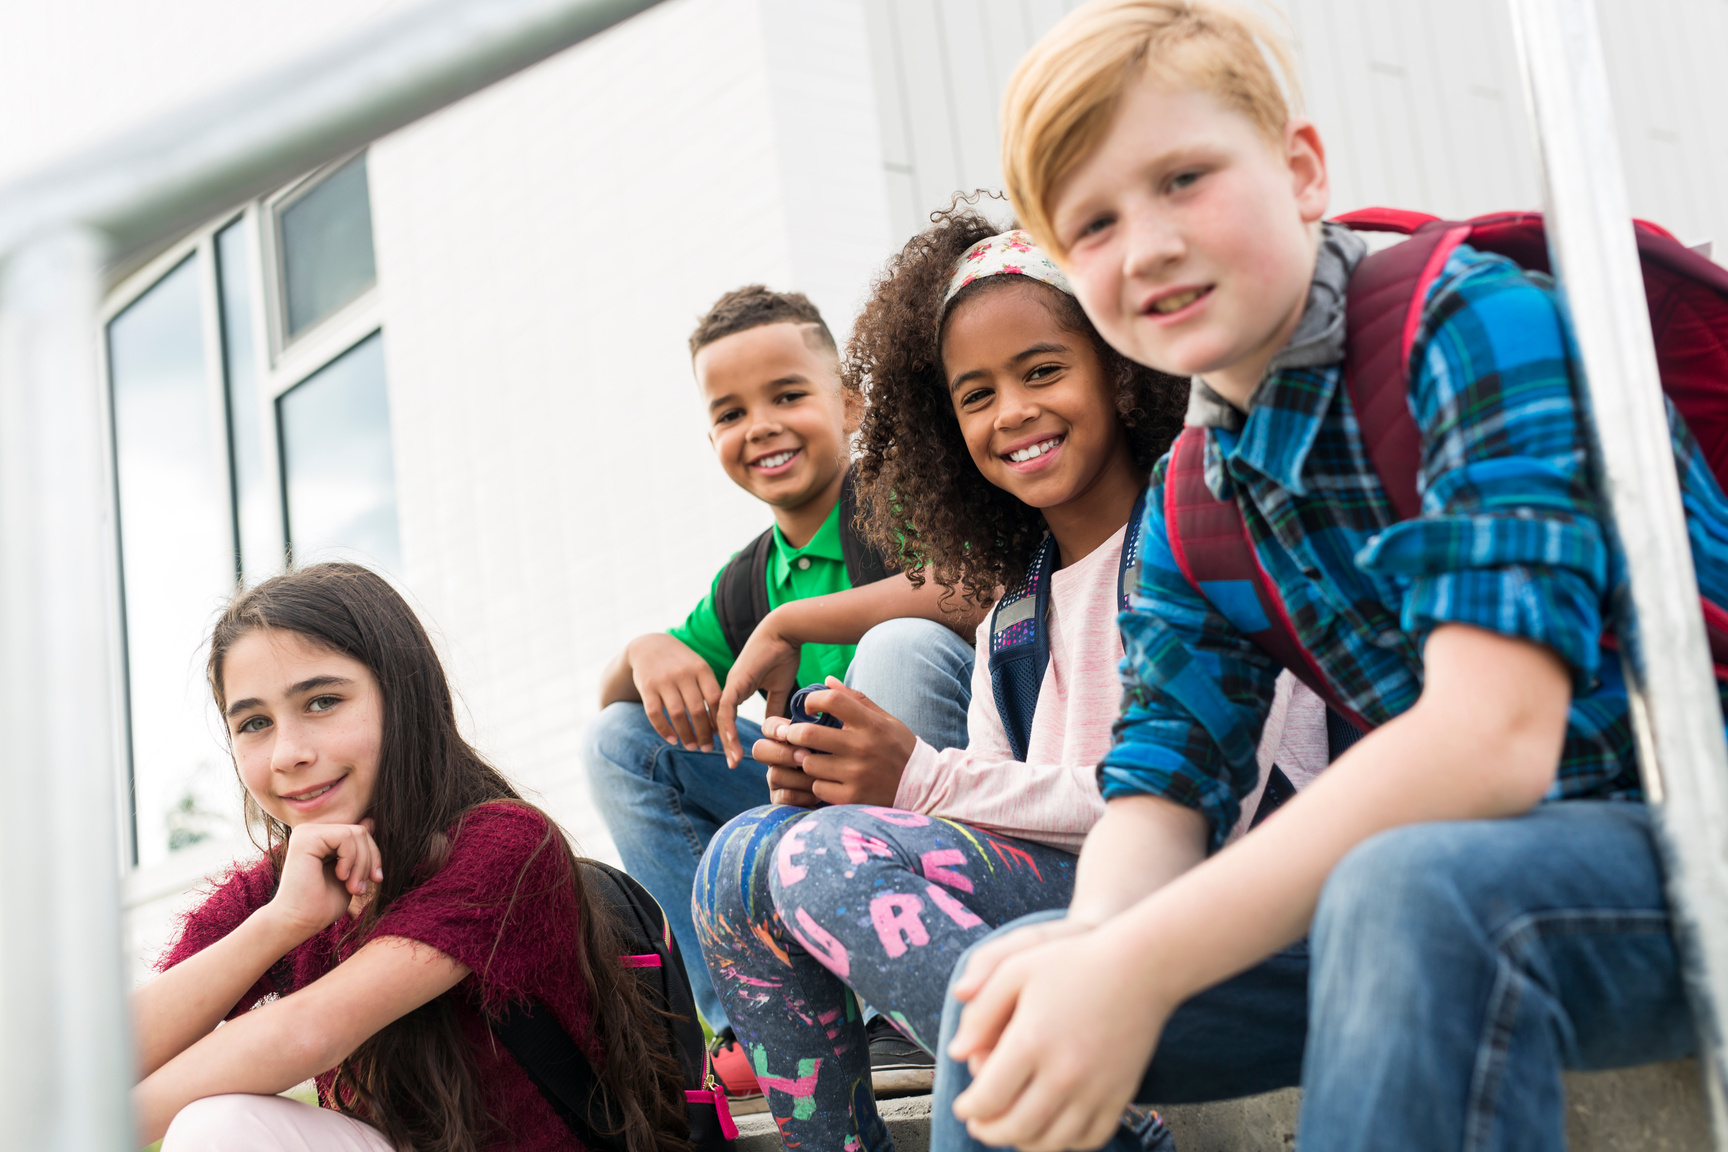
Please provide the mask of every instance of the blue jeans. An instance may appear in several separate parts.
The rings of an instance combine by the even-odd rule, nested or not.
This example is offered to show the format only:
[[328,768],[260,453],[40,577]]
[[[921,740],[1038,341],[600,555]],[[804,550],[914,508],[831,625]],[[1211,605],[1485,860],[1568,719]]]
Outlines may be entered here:
[[[1282,954],[1182,1005],[1171,1018],[1137,1098],[1149,1104],[1221,1099],[1297,1083],[1305,1088],[1297,1146],[1339,1152],[1384,1148],[1478,1152],[1557,1152],[1565,1148],[1562,1069],[1606,1069],[1677,1058],[1693,1051],[1694,1034],[1682,991],[1647,809],[1638,804],[1574,801],[1548,804],[1519,819],[1424,824],[1387,832],[1358,846],[1338,865],[1324,888],[1314,921],[1307,988],[1294,979],[1295,951]],[[935,1152],[981,1149],[952,1115],[952,1099],[971,1082],[966,1067],[939,1055],[930,1147]],[[960,1005],[950,995],[943,1011],[942,1050],[957,1026]],[[1119,1136],[1110,1149],[1131,1147]]]
[[[723,753],[690,752],[656,734],[639,703],[618,702],[604,709],[589,732],[586,760],[592,794],[628,872],[648,889],[665,911],[688,968],[697,1008],[716,1032],[729,1022],[705,966],[690,911],[691,894],[698,863],[710,839],[731,818],[769,802],[764,766],[750,758],[728,771]],[[878,625],[861,638],[846,680],[936,748],[965,747],[973,648],[944,626],[918,619],[898,619]],[[739,738],[747,749],[761,736],[758,724],[740,719]]]

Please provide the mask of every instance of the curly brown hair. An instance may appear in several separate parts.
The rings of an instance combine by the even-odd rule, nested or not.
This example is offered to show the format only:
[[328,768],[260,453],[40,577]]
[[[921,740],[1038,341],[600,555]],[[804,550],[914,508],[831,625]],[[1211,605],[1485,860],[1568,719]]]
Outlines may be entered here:
[[[987,480],[973,462],[953,410],[942,363],[941,342],[950,307],[944,304],[946,289],[959,259],[973,244],[1004,229],[975,209],[980,193],[956,197],[947,209],[932,213],[933,225],[908,241],[874,285],[847,345],[842,371],[845,389],[864,402],[856,462],[863,531],[887,555],[900,555],[915,585],[929,578],[983,605],[1020,581],[1047,527],[1041,513]],[[1118,382],[1117,407],[1136,467],[1147,473],[1180,431],[1188,382],[1131,362],[1104,342],[1073,297],[1052,288],[1041,293],[1063,327],[1092,341],[1107,375]],[[978,280],[958,293],[952,304],[1025,280],[1000,276]]]

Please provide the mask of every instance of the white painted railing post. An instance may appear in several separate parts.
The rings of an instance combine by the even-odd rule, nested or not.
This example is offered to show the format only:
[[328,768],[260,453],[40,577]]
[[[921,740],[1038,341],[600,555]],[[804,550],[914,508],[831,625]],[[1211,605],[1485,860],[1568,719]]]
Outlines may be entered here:
[[1697,1029],[1718,1152],[1728,1152],[1728,1118],[1722,1108],[1728,1065],[1722,1009],[1728,1006],[1728,753],[1680,498],[1618,145],[1594,0],[1510,0],[1543,169],[1550,249],[1582,357],[1595,432],[1600,478],[1629,565],[1630,603],[1619,627],[1646,792],[1654,813],[1678,946]]
[[33,242],[11,255],[0,278],[0,734],[0,1106],[9,1147],[47,1152],[117,1152],[134,1144],[126,1099],[134,1064],[124,1006],[118,858],[118,608],[113,501],[95,343],[100,249],[92,234],[70,229]]

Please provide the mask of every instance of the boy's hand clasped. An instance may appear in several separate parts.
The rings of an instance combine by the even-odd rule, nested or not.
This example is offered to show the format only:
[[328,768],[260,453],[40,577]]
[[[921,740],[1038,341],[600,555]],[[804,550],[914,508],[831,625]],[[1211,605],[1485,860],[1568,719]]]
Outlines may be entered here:
[[954,1100],[954,1112],[974,1138],[991,1145],[1038,1152],[1100,1147],[1114,1135],[1151,1059],[1165,1023],[1178,1004],[1162,989],[1156,968],[1118,932],[1060,921],[1016,933],[977,953],[954,993],[968,1003],[947,1055],[967,1062],[975,1082]]
[[663,633],[652,633],[636,638],[627,648],[634,683],[648,720],[658,734],[670,743],[681,744],[687,751],[714,751],[714,728],[710,719],[720,704],[721,688],[706,660],[676,638]]
[[772,803],[814,808],[818,803],[893,806],[904,771],[918,740],[909,728],[869,699],[830,676],[825,690],[811,694],[807,706],[839,719],[843,726],[837,729],[816,724],[794,723],[782,717],[772,716],[763,723],[764,738],[755,743],[753,756],[766,767]]
[[771,612],[755,630],[729,671],[716,714],[717,724],[729,768],[736,768],[746,754],[737,731],[737,705],[759,689],[766,693],[766,712],[769,717],[784,716],[792,693],[799,687],[797,679],[803,645],[781,635],[775,626],[776,616]]

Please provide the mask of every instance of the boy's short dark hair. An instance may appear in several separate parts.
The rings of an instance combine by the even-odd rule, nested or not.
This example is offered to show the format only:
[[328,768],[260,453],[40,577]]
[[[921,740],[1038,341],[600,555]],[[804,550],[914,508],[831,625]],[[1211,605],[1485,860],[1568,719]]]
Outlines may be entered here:
[[758,283],[724,293],[701,319],[688,340],[692,358],[705,346],[725,337],[760,326],[778,323],[800,324],[830,352],[838,356],[837,344],[816,306],[804,294],[775,292]]

